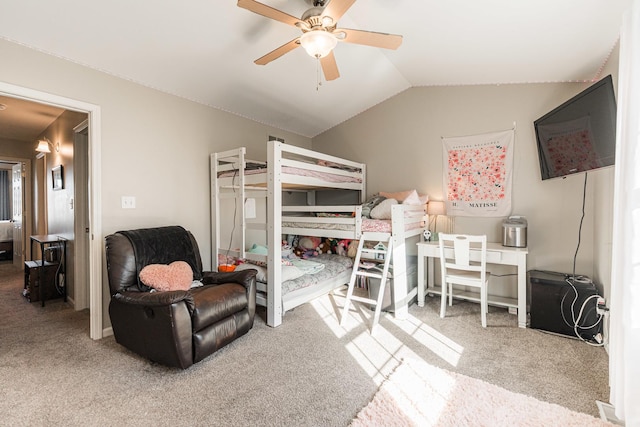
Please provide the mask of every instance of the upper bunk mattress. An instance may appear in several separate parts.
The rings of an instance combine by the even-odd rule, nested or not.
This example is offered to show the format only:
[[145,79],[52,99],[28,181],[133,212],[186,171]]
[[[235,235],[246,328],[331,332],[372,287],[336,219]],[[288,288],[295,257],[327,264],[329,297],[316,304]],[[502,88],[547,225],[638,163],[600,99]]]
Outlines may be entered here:
[[[283,222],[281,227],[288,228],[300,228],[324,230],[349,231],[354,231],[354,225],[349,224],[325,222],[321,223],[299,222]],[[383,220],[363,218],[362,223],[361,232],[369,232],[392,233],[392,220]],[[409,230],[422,228],[421,222],[407,222],[405,225],[405,230]]]
[[[314,178],[331,183],[361,183],[362,179],[358,177],[340,175],[328,172],[324,172],[288,166],[282,166],[281,171],[286,174]],[[260,169],[249,169],[245,170],[245,175],[249,175],[266,174],[267,170],[265,167]],[[227,171],[219,174],[218,177],[233,177],[237,175],[238,171]]]

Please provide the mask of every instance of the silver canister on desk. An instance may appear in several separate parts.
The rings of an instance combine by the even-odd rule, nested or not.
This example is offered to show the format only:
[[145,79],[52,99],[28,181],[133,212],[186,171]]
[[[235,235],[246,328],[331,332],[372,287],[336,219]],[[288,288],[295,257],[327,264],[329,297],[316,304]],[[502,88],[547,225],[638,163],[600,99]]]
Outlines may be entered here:
[[527,247],[527,220],[521,216],[510,216],[502,222],[503,236],[502,246],[509,247],[523,248]]

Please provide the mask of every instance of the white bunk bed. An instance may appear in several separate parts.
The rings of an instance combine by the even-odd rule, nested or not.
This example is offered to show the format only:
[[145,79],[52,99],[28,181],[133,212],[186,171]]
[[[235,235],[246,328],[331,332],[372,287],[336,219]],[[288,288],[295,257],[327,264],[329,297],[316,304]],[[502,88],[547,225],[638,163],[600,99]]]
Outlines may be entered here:
[[[406,244],[409,239],[418,240],[423,231],[424,206],[398,205],[392,207],[392,218],[387,228],[380,229],[381,222],[364,220],[361,216],[362,204],[365,197],[366,165],[275,141],[268,141],[267,163],[247,160],[245,147],[211,154],[212,232],[212,265],[217,268],[219,255],[236,257],[267,263],[267,284],[259,283],[257,302],[267,307],[267,324],[274,327],[279,326],[285,312],[348,283],[351,273],[351,267],[318,283],[289,292],[283,292],[282,271],[282,236],[287,234],[358,240],[364,231],[377,232],[381,242],[393,235],[394,300],[393,304],[396,317],[402,318],[407,315],[407,302],[416,295],[416,287],[407,293],[407,256],[416,252],[414,244]],[[331,190],[335,189],[356,191],[360,205],[316,205],[315,190]],[[283,192],[305,192],[305,204],[283,205]],[[247,252],[260,234],[268,251],[267,257]],[[233,200],[233,217],[230,222],[228,211],[225,216],[220,212],[224,199]]]

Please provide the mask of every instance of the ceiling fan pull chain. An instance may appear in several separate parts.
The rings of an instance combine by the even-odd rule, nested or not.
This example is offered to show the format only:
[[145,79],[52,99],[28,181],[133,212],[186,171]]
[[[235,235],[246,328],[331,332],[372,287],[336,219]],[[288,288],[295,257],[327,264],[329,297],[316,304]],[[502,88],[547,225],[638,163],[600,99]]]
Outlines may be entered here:
[[320,72],[320,58],[318,57],[316,57],[316,68],[317,82],[316,91],[318,92],[320,87],[322,84]]

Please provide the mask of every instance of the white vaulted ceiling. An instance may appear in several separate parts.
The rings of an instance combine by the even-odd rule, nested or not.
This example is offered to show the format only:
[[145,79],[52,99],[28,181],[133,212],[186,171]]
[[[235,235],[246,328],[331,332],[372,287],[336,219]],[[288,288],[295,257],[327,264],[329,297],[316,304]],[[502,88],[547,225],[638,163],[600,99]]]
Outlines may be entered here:
[[[399,50],[392,51],[340,42],[334,51],[341,77],[317,87],[318,63],[299,48],[264,66],[254,65],[254,60],[299,35],[298,29],[263,17],[237,7],[236,0],[155,1],[139,0],[82,1],[78,0],[0,0],[0,37],[151,87],[311,138],[409,87],[436,85],[498,84],[544,82],[591,81],[600,78],[600,71],[617,41],[622,14],[634,0],[357,0],[338,23],[340,27],[399,34],[404,36]],[[311,5],[309,0],[263,0],[265,4],[300,17]]]

